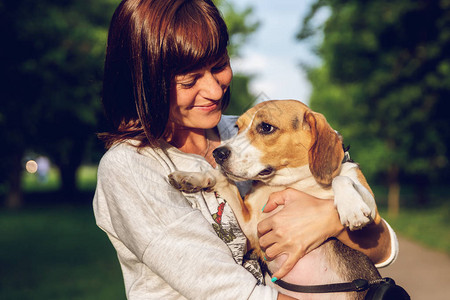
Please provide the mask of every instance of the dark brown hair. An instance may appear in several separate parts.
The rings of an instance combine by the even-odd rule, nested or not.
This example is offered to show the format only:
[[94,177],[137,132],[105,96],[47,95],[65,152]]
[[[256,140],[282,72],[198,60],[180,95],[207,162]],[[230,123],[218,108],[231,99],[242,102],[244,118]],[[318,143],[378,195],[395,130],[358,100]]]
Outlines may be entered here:
[[[157,146],[157,140],[164,135],[169,116],[170,88],[175,76],[187,73],[211,64],[227,55],[228,34],[226,26],[218,10],[210,0],[125,0],[120,3],[113,16],[110,24],[104,72],[103,93],[102,99],[106,115],[112,125],[112,130],[99,135],[108,148],[116,142],[131,138],[140,141],[139,146]],[[222,102],[222,111],[229,104],[229,88]]]

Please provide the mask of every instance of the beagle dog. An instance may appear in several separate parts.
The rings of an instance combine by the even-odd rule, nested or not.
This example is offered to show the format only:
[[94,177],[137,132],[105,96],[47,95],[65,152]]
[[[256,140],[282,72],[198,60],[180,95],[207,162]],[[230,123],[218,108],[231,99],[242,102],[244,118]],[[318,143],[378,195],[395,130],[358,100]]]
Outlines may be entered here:
[[[185,192],[195,192],[205,189],[218,192],[229,204],[252,248],[263,261],[264,253],[258,242],[257,224],[263,219],[277,212],[281,207],[270,213],[261,213],[270,194],[290,187],[323,199],[333,199],[342,224],[352,230],[357,230],[372,222],[380,222],[373,194],[357,164],[343,159],[346,154],[343,149],[341,136],[331,128],[323,115],[312,111],[304,104],[296,100],[273,100],[261,103],[251,108],[237,120],[238,133],[236,137],[214,150],[214,156],[219,168],[203,173],[197,173],[177,171],[169,175],[169,181],[176,188]],[[346,246],[336,239],[331,239],[302,258],[282,280],[293,284],[314,285],[351,281],[360,278],[371,280],[380,278],[378,271],[365,255]],[[356,299],[365,295],[359,293],[297,294],[276,286],[282,292],[301,299]],[[254,181],[251,192],[242,199],[233,181]],[[274,272],[280,268],[287,257],[282,255],[266,263],[269,271]]]

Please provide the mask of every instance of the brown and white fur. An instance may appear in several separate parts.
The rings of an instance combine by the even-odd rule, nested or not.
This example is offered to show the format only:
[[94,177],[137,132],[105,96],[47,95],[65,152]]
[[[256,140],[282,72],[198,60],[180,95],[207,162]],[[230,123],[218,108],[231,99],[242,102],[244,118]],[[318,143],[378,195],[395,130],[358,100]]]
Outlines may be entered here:
[[[242,229],[256,253],[262,258],[263,254],[258,242],[257,225],[262,219],[272,215],[261,212],[270,194],[290,187],[323,199],[334,199],[342,224],[353,230],[359,229],[375,220],[380,220],[372,192],[357,164],[352,162],[342,163],[344,156],[341,137],[330,126],[322,115],[311,110],[298,100],[273,100],[261,103],[250,109],[237,120],[239,131],[235,138],[215,150],[215,158],[220,168],[205,173],[175,172],[169,176],[172,185],[186,192],[195,192],[201,189],[215,190],[229,203]],[[305,285],[314,285],[345,282],[360,278],[370,280],[379,278],[379,273],[366,256],[346,246],[335,239],[331,239],[315,250],[303,257],[283,280],[290,283]],[[299,299],[355,299],[363,297],[363,293],[307,294],[298,294],[282,291]],[[243,201],[232,181],[255,180],[252,190]],[[269,269],[273,272],[280,268],[286,258],[282,255],[267,263]]]

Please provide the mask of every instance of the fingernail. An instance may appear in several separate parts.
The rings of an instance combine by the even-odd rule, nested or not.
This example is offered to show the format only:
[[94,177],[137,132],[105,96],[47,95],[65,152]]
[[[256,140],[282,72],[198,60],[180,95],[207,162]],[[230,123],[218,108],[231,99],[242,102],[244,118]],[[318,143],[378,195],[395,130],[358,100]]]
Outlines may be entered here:
[[263,206],[262,211],[263,213],[265,206],[266,208],[267,203]]
[[279,279],[277,277],[273,277],[271,280],[273,283],[277,281]]

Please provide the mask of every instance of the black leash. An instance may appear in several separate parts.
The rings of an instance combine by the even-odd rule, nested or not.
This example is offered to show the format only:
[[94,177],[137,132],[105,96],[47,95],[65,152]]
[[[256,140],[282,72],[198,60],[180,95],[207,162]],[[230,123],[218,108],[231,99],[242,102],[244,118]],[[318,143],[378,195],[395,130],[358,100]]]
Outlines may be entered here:
[[[333,284],[315,285],[302,285],[292,284],[279,279],[274,283],[287,290],[303,293],[325,293],[348,292],[354,291],[358,292],[367,290],[371,285],[380,283],[387,279],[379,279],[371,281],[368,281],[364,279],[356,279],[351,282],[337,283]],[[272,274],[268,269],[266,270],[270,277],[272,277]]]
[[346,292],[350,292],[354,291],[359,292],[367,290],[373,283],[368,281],[364,279],[357,279],[351,282],[338,283],[334,284],[314,285],[301,285],[291,284],[286,282],[282,280],[277,280],[275,283],[284,289],[296,292],[305,293],[327,293]]
[[[410,296],[408,294],[402,287],[397,285],[393,279],[387,277],[369,281],[364,279],[357,279],[349,282],[319,285],[299,285],[288,283],[282,280],[275,281],[275,284],[287,290],[300,293],[326,293],[349,292],[360,292],[368,290],[368,291],[364,299],[369,300],[410,300]],[[271,278],[272,274],[265,266],[265,270]]]

